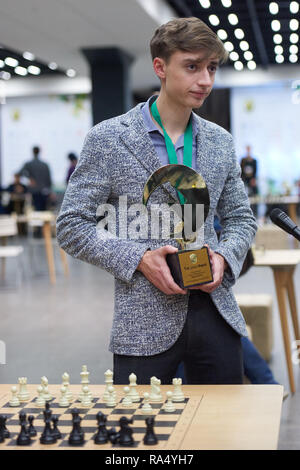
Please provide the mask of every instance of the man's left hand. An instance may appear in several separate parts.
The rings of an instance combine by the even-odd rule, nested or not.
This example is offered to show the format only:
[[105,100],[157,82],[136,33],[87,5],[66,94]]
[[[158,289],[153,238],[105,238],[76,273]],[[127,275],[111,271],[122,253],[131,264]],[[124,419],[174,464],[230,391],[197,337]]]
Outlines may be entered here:
[[209,293],[213,292],[222,282],[225,271],[227,267],[227,263],[225,259],[220,254],[216,253],[207,245],[205,245],[208,249],[209,253],[213,276],[214,280],[212,282],[196,287],[192,287],[189,289],[197,289]]

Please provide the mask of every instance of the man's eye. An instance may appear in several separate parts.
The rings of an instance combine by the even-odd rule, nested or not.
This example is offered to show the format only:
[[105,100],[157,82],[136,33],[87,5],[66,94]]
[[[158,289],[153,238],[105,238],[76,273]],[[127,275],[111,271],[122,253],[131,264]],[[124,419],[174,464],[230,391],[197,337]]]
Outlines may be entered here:
[[189,64],[188,67],[189,70],[195,70],[196,69],[196,65],[194,64]]

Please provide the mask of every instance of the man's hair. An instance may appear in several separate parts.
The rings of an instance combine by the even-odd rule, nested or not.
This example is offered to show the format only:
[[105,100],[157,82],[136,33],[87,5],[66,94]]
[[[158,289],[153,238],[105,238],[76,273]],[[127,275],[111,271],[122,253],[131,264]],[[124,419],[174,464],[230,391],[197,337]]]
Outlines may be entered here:
[[196,50],[203,50],[207,51],[207,55],[215,55],[219,60],[220,64],[224,63],[228,58],[228,54],[222,42],[214,32],[201,20],[195,17],[183,18],[174,19],[160,26],[155,32],[150,44],[152,60],[157,56],[168,62],[172,54],[178,50],[186,52],[192,52]]

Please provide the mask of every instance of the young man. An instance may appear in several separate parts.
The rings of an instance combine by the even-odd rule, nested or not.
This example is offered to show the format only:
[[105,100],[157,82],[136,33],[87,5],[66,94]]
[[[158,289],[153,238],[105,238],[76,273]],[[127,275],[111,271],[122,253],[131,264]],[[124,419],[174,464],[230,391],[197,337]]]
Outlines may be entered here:
[[[164,383],[170,383],[180,362],[184,362],[187,383],[241,383],[243,374],[240,336],[247,335],[244,320],[230,288],[237,278],[256,231],[256,223],[250,208],[236,159],[231,135],[221,127],[200,118],[192,112],[193,108],[199,108],[211,91],[218,64],[224,61],[227,55],[220,40],[203,22],[196,18],[182,18],[173,20],[157,29],[151,41],[151,48],[154,70],[161,82],[159,97],[152,96],[147,103],[141,103],[124,115],[102,122],[91,129],[87,136],[79,162],[70,180],[57,222],[57,236],[61,247],[73,256],[107,270],[115,277],[115,309],[109,350],[114,354],[114,383],[128,383],[128,376],[132,371],[137,375],[139,383],[149,383],[150,377],[155,375]],[[141,203],[145,183],[151,174],[160,167],[169,163],[163,128],[173,142],[179,163],[183,162],[184,133],[189,122],[192,126],[192,148],[190,157],[192,166],[205,179],[210,195],[210,209],[204,228],[205,243],[209,245],[214,277],[214,282],[195,289],[182,290],[174,281],[166,262],[166,254],[176,252],[179,246],[175,240],[154,239],[150,237],[135,239],[109,235],[105,230],[97,231],[97,208],[102,204],[110,203],[118,212],[121,197],[126,196],[128,205]],[[151,204],[178,203],[176,189],[164,184],[152,194]],[[215,212],[219,216],[223,230],[219,241],[213,226]],[[115,219],[117,235],[123,214]],[[126,213],[129,227],[132,220],[132,213],[129,209]],[[158,125],[157,112],[161,118]]]

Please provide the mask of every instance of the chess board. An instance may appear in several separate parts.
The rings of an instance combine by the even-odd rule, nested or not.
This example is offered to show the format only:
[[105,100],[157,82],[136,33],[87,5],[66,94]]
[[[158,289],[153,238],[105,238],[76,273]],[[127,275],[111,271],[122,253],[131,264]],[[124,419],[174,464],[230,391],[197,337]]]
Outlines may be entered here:
[[[119,431],[119,420],[123,415],[133,420],[133,424],[129,426],[133,429],[134,446],[129,448],[144,449],[178,449],[185,432],[202,398],[186,397],[184,402],[175,403],[175,412],[168,412],[164,410],[165,401],[151,404],[155,421],[154,429],[159,443],[152,446],[144,446],[143,441],[146,430],[145,416],[141,411],[143,400],[133,404],[131,408],[127,409],[121,404],[121,399],[114,408],[107,407],[101,396],[93,398],[93,404],[91,408],[81,408],[81,402],[75,399],[68,408],[59,407],[58,396],[49,401],[52,414],[59,417],[58,428],[63,437],[54,444],[46,445],[40,444],[40,437],[45,426],[44,421],[43,409],[35,406],[36,395],[31,400],[17,407],[9,407],[9,396],[0,402],[0,414],[7,416],[6,427],[10,433],[10,437],[0,444],[0,450],[53,449],[57,450],[78,449],[104,449],[125,449],[118,444],[109,443],[102,445],[95,444],[93,438],[97,431],[97,424],[96,415],[100,411],[107,416],[106,429],[114,428]],[[16,441],[20,430],[19,415],[21,411],[36,418],[33,423],[38,435],[32,438],[30,446],[18,446]],[[81,424],[85,437],[85,442],[83,446],[71,446],[68,442],[69,435],[72,429],[72,416],[71,412],[73,408],[77,408],[82,419]]]

